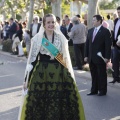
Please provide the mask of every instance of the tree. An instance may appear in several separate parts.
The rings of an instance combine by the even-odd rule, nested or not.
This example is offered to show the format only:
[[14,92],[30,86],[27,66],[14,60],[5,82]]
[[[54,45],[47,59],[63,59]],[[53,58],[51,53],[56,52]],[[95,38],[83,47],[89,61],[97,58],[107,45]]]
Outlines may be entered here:
[[6,1],[2,4],[2,8],[0,8],[0,10],[1,14],[5,15],[5,20],[7,16],[8,18],[11,17],[16,18],[16,14],[17,16],[21,16],[21,17],[23,16],[21,15],[26,16],[26,12],[27,13],[29,9],[28,8],[29,4],[29,0],[24,0],[26,1],[20,0],[15,1],[17,0],[10,0],[12,1],[8,0],[4,0]]
[[61,9],[62,13],[61,11],[62,14],[62,17],[66,14],[70,16],[70,4],[63,1],[61,7],[62,5]]
[[52,0],[51,4],[52,6],[52,13],[56,16],[61,17],[61,0]]
[[47,4],[52,6],[52,13],[56,16],[61,17],[61,6],[62,0],[46,0],[46,2]]
[[88,24],[88,28],[91,28],[92,27],[92,23],[93,15],[97,14],[97,12],[98,0],[89,0],[88,3],[88,17],[86,18],[88,18],[87,22]]
[[34,0],[30,0],[29,15],[28,24],[27,23],[27,28],[30,29],[30,25],[32,22],[33,18],[33,14],[34,4]]
[[0,0],[0,7],[3,7],[5,0]]
[[107,9],[115,9],[119,6],[120,0],[114,0],[110,1],[106,0],[101,0],[99,3],[100,9],[104,9],[102,10]]

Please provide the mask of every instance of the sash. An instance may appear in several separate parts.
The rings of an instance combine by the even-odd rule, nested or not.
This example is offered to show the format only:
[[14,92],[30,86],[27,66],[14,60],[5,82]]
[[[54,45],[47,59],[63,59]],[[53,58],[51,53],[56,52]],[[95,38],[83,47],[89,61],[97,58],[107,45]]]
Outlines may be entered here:
[[60,54],[59,50],[50,42],[45,38],[43,38],[42,41],[42,46],[55,57],[55,59],[59,62],[65,67],[66,67],[66,63],[63,61],[63,57],[62,54]]

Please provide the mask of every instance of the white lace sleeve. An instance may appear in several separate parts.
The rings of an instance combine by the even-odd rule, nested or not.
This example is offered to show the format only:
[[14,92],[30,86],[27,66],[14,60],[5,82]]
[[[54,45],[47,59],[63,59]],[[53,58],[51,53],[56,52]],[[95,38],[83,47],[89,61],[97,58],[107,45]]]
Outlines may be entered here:
[[31,46],[30,51],[27,62],[25,73],[25,78],[27,74],[33,69],[33,65],[31,63],[35,61],[38,54],[40,50],[41,42],[42,41],[38,40],[39,36],[39,34],[35,34],[37,35],[32,39],[31,40]]

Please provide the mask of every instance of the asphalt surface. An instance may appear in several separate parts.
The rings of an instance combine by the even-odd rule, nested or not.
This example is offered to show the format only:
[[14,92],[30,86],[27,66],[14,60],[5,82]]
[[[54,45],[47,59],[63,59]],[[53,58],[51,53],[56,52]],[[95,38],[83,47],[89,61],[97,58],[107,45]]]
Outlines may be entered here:
[[[26,64],[26,59],[25,57],[19,58],[16,56],[12,56],[8,53],[6,53],[0,52],[0,120],[17,120],[18,112],[19,112],[19,108],[21,101],[21,94],[22,86]],[[81,71],[75,71],[76,82],[80,93],[84,108],[85,112],[86,120],[120,120],[120,84],[116,83],[115,85],[112,85],[108,83],[108,92],[106,96],[102,96],[102,97],[96,95],[92,96],[89,96],[85,95],[89,92],[91,85],[91,80],[89,72]],[[108,81],[112,80],[112,78],[109,78]]]

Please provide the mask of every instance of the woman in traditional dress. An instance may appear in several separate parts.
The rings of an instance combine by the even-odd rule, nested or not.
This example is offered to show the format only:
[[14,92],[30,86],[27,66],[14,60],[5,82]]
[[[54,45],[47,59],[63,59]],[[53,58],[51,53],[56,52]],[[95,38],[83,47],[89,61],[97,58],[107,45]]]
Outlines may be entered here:
[[[24,83],[24,90],[28,88],[28,93],[24,97],[19,116],[19,120],[85,120],[84,112],[83,107],[79,93],[75,82],[73,70],[71,64],[70,58],[68,50],[68,41],[60,31],[59,27],[59,25],[57,29],[56,17],[52,14],[48,14],[44,16],[43,20],[43,24],[40,29],[39,33],[35,35],[32,39],[31,48],[28,59],[26,70],[25,72],[26,80]],[[29,74],[29,78],[28,80],[28,76]]]

